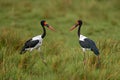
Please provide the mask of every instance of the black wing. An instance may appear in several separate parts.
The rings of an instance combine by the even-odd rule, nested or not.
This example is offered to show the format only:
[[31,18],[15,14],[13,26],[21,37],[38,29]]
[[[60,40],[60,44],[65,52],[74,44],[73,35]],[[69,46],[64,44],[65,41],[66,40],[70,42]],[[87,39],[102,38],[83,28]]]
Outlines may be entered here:
[[25,54],[26,50],[24,49],[29,48],[31,48],[36,46],[39,42],[39,40],[35,40],[29,39],[29,40],[25,42],[25,44],[22,49],[20,53],[21,55],[24,51]]
[[24,44],[25,48],[31,48],[36,46],[39,42],[39,40],[35,40],[29,39],[30,40],[26,41],[25,46]]
[[86,39],[83,40],[85,41],[80,41],[80,45],[84,48],[88,48],[91,49],[97,56],[99,53],[99,52],[98,48],[97,48],[95,43],[93,43],[95,42],[90,39],[86,38]]

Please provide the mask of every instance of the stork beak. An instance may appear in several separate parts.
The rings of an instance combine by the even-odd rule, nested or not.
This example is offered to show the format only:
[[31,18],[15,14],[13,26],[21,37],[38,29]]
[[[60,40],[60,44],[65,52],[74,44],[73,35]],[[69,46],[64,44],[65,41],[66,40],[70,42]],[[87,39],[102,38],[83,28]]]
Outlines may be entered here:
[[74,25],[74,26],[70,28],[70,32],[71,31],[74,29],[79,25],[77,24]]
[[49,24],[45,24],[45,26],[47,26],[50,30],[55,31],[56,31],[53,27],[48,25]]
[[48,27],[48,28],[53,31],[57,31],[51,26]]

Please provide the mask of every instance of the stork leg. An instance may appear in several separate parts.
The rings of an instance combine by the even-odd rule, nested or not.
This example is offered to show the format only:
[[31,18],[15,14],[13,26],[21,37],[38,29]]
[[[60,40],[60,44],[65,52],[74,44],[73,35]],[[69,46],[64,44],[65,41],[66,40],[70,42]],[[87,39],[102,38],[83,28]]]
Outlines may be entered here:
[[47,66],[47,63],[45,59],[44,58],[44,54],[43,56],[42,52],[40,52],[40,57],[43,63]]
[[84,59],[83,57],[84,64],[86,64],[86,60],[85,49],[83,47],[83,49]]
[[84,58],[83,59],[85,65],[86,63],[86,57],[85,52],[83,52],[84,54]]
[[98,56],[98,64],[100,64],[100,56],[98,54],[97,58]]
[[40,52],[40,47],[36,49],[38,49],[38,52]]
[[45,58],[44,60],[44,54],[43,56],[42,51],[41,53],[40,51],[40,47],[37,48],[38,52],[39,52],[40,52],[40,56],[41,59],[44,64],[47,65]]
[[33,48],[29,48],[31,49],[28,51],[32,52]]

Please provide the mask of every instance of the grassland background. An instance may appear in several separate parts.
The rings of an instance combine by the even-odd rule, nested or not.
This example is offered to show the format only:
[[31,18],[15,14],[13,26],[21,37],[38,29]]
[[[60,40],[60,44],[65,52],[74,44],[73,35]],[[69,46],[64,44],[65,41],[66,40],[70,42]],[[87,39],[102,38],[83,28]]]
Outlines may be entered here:
[[[0,80],[120,80],[120,32],[120,0],[0,0]],[[96,59],[95,55],[91,52],[87,50],[87,63],[84,67],[83,62],[83,54],[81,49],[78,43],[77,29],[72,32],[69,31],[69,28],[73,26],[78,19],[83,20],[83,24],[81,33],[87,36],[95,41],[100,51],[101,60],[101,64],[98,68],[96,65]],[[57,32],[53,32],[47,29],[47,34],[45,38],[41,47],[41,50],[44,55],[45,59],[47,62],[48,66],[45,66],[42,62],[40,58],[40,53],[34,50],[34,51],[30,53],[28,52],[22,55],[19,54],[21,48],[26,40],[32,37],[42,33],[42,29],[39,21],[44,19],[51,25],[55,28]]]

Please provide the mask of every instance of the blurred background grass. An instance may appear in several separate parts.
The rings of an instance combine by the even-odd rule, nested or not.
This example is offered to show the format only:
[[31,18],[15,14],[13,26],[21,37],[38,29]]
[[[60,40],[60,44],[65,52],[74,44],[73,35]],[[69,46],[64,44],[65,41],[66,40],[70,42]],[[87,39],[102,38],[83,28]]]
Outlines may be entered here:
[[[7,0],[0,0],[0,69],[0,79],[3,80],[60,80],[97,80],[120,80],[120,59],[119,61],[120,55],[120,33],[119,35],[120,27],[120,1],[118,0],[61,0]],[[78,19],[83,20],[82,34],[89,37],[95,41],[100,51],[101,59],[101,64],[98,69],[95,63],[95,56],[92,52],[88,51],[87,54],[87,63],[85,67],[83,64],[83,54],[81,48],[79,47],[77,34],[76,30],[69,32],[69,28],[75,24]],[[57,30],[57,32],[53,32],[47,29],[47,34],[45,38],[41,47],[41,50],[47,62],[48,66],[44,65],[39,57],[40,55],[36,50],[31,53],[27,52],[26,54],[22,55],[19,54],[21,48],[26,40],[34,36],[38,35],[42,33],[42,29],[40,24],[40,20],[42,20],[44,19]]]

